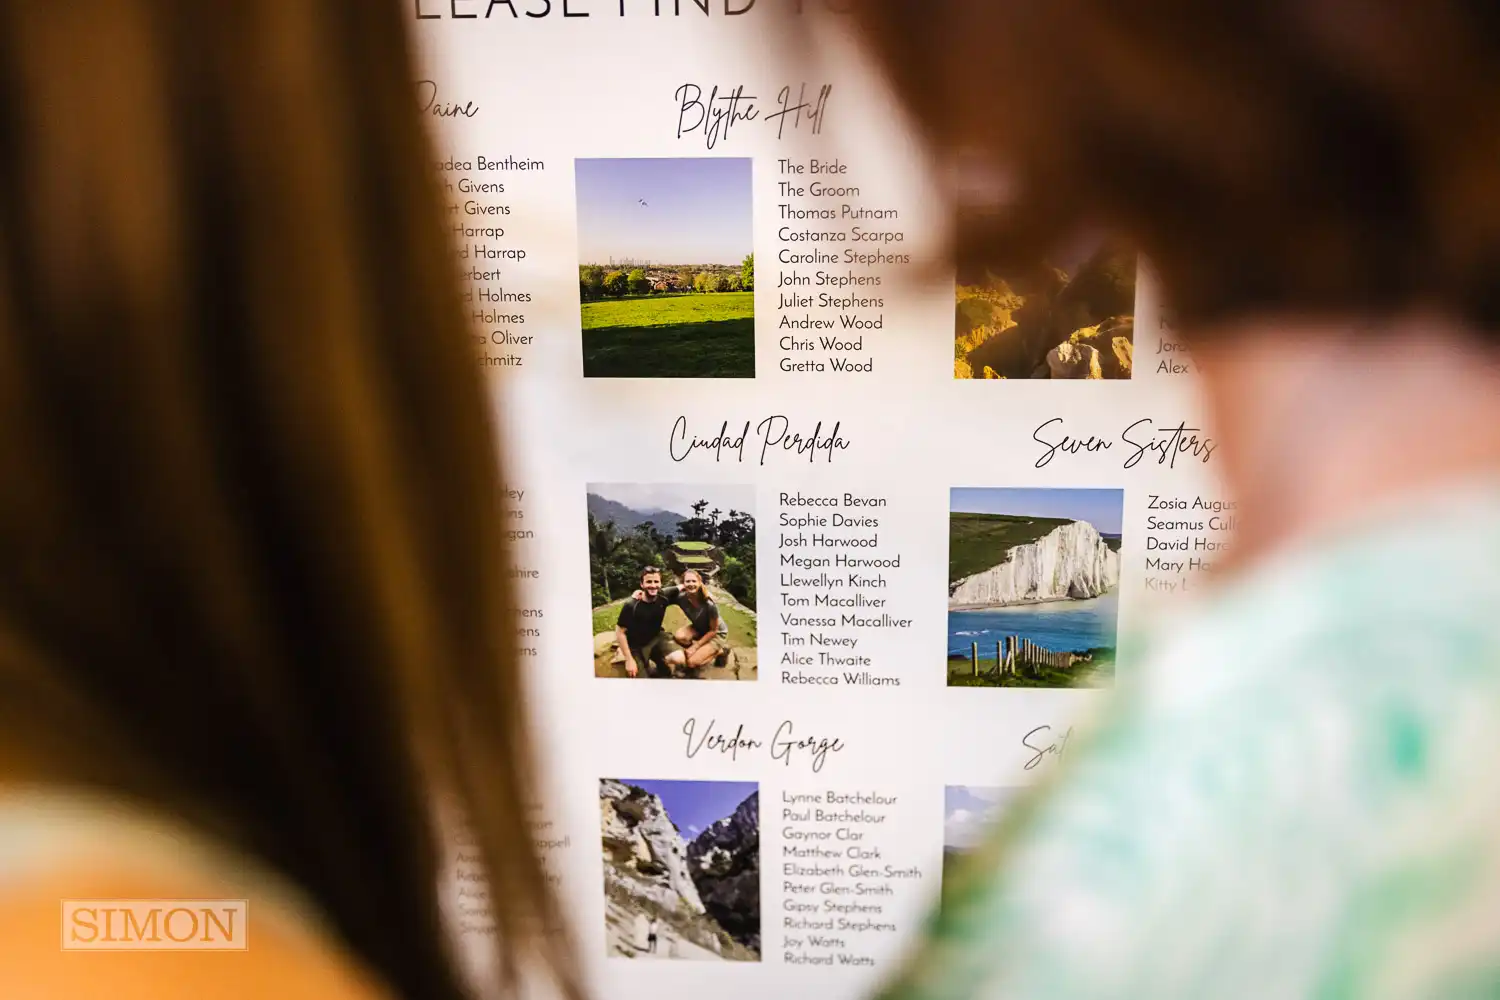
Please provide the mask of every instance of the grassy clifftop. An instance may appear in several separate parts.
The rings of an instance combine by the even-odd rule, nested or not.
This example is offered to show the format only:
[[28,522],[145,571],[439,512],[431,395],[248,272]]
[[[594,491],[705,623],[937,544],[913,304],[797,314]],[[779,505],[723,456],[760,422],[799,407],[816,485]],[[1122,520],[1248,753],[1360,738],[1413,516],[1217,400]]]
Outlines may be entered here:
[[950,513],[949,584],[1002,563],[1009,549],[1036,541],[1061,526],[1071,523],[1071,519],[972,513]]

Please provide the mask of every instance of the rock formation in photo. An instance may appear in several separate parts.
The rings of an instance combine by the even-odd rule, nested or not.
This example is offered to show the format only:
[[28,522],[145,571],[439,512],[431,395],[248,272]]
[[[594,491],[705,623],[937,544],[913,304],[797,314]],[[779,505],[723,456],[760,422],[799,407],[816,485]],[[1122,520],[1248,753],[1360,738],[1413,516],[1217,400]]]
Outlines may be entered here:
[[758,952],[760,948],[760,887],[758,793],[750,796],[740,804],[732,815],[716,822],[705,830],[688,846],[687,853],[691,873],[705,909],[736,941]]
[[1083,521],[1071,521],[1057,527],[1034,541],[1009,548],[997,564],[950,583],[949,608],[954,609],[994,607],[1097,597],[1115,588],[1119,582],[1120,563],[1119,556],[1092,525]]
[[1129,379],[1132,375],[1136,255],[1122,244],[1109,241],[1078,265],[1073,275],[1045,263],[1027,272],[1006,275],[982,274],[960,279],[956,304],[955,377],[1013,379]]
[[[759,959],[758,840],[754,795],[732,816],[718,822],[690,845],[684,840],[658,796],[622,781],[607,779],[600,782],[600,808],[608,954],[620,956],[753,961]],[[647,928],[652,917],[659,921],[656,953],[647,952]],[[754,850],[753,879],[746,880],[746,843]],[[701,850],[693,851],[711,831],[719,831]],[[742,821],[735,823],[749,805],[749,832]],[[750,921],[754,923],[753,934],[746,933]],[[748,906],[752,917],[739,909]]]

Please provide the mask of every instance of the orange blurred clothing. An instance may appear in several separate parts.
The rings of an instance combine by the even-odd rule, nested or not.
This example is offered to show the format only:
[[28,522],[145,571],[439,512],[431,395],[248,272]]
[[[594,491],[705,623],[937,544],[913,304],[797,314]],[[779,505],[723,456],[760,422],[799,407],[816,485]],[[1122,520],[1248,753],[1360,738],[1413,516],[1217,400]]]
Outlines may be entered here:
[[[109,799],[50,790],[0,791],[0,991],[9,1000],[109,997],[113,1000],[277,998],[283,1000],[381,1000],[388,995],[344,953],[312,907],[281,879],[181,826]],[[245,950],[64,950],[63,902],[81,900],[248,900]]]

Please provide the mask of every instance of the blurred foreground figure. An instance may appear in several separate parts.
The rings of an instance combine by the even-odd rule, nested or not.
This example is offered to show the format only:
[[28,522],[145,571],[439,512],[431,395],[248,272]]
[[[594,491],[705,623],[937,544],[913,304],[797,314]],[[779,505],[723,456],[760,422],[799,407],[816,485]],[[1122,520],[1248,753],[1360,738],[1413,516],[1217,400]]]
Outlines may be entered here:
[[[502,970],[571,983],[566,944],[525,823],[530,757],[509,618],[495,452],[412,90],[413,69],[398,3],[137,0],[0,1],[0,996],[19,998],[465,997],[440,919],[438,813],[462,816],[489,871]],[[59,914],[62,899],[248,898],[248,952],[83,953],[58,948],[130,933],[97,913],[71,925]]]
[[1237,548],[1210,600],[1154,644],[1089,742],[1071,746],[1053,785],[1017,811],[954,884],[924,946],[887,998],[1458,998],[1500,994],[1500,596],[1500,5],[1475,1],[1311,0],[1307,2],[870,0],[850,5],[867,43],[941,167],[953,169],[960,266],[1023,262],[1089,231],[1127,236],[1144,250],[1199,367],[1221,448],[1215,461],[1241,505]]

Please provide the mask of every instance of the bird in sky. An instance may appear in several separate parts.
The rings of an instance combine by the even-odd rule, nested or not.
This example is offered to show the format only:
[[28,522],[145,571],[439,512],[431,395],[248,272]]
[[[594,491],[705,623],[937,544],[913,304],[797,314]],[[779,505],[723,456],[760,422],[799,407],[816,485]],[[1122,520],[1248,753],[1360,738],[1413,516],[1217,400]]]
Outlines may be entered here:
[[643,206],[649,207],[649,204],[643,199],[638,199],[638,203]]

